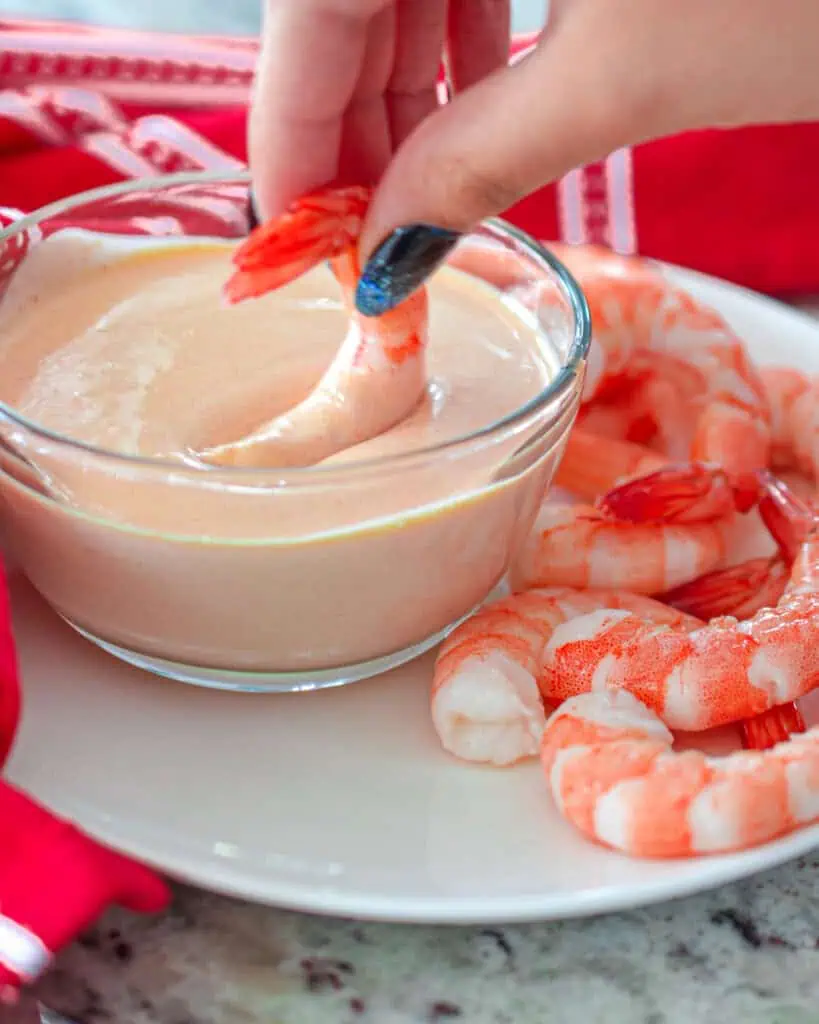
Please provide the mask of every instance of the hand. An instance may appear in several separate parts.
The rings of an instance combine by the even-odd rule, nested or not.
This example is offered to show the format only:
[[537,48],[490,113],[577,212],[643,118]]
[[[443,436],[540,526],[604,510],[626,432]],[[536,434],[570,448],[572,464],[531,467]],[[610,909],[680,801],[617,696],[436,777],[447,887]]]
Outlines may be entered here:
[[458,89],[465,89],[507,62],[509,43],[509,0],[265,0],[262,47],[250,118],[249,150],[257,208],[264,220],[281,212],[292,200],[313,189],[338,179],[351,184],[376,184],[399,145],[437,106],[436,88],[442,57],[446,51],[452,83]]
[[[360,150],[367,149],[371,176],[384,170],[361,240],[362,257],[369,257],[356,300],[362,313],[377,314],[397,304],[431,272],[464,230],[578,166],[597,160],[620,147],[696,128],[819,119],[819,94],[814,67],[819,27],[819,4],[814,0],[617,0],[552,0],[550,21],[536,50],[516,66],[473,77],[472,84],[441,109],[426,108],[391,160],[391,146],[365,139],[364,109],[374,110],[371,101],[343,107]],[[332,88],[320,69],[305,99],[299,99],[299,78],[286,66],[273,77],[272,60],[300,47],[302,54],[291,59],[302,71],[331,64],[316,35],[316,2],[282,0],[273,7],[279,27],[268,28],[267,54],[253,116],[258,138],[264,121],[270,146],[254,145],[254,168],[271,212],[274,204],[303,186],[331,178],[335,169],[330,154],[340,136],[339,103],[331,104]],[[359,71],[370,61],[359,32],[356,52],[345,42],[348,68],[337,89],[347,105],[352,97],[374,95]],[[429,10],[427,0],[408,0],[397,6],[368,1],[370,33],[386,9],[394,14],[415,3]],[[274,146],[286,139],[292,168],[270,171]],[[313,33],[297,38],[295,8],[312,12]],[[431,85],[434,39],[427,35],[423,46],[426,89]],[[342,38],[330,31],[324,14],[323,40]],[[346,9],[362,11],[363,1],[347,0]],[[329,129],[334,131],[332,147],[320,140]],[[273,102],[270,85],[275,82],[279,90]]]

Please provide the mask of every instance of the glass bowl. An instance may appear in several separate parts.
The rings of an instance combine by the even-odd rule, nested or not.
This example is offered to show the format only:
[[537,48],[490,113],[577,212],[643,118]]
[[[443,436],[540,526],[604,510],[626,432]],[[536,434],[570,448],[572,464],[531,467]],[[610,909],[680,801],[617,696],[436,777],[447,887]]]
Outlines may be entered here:
[[[482,289],[487,317],[496,311],[529,333],[532,360],[544,368],[543,378],[526,401],[485,423],[478,394],[472,407],[480,422],[467,435],[376,456],[355,455],[296,470],[213,468],[114,449],[71,436],[19,409],[20,379],[68,340],[66,290],[77,273],[102,287],[107,266],[137,246],[156,254],[212,245],[226,247],[247,233],[248,175],[194,173],[131,182],[78,195],[9,224],[0,236],[0,494],[3,537],[10,554],[45,600],[73,629],[115,656],[154,673],[201,685],[252,691],[287,691],[343,684],[388,670],[431,648],[494,590],[529,528],[553,475],[578,407],[591,331],[583,294],[563,266],[539,244],[501,221],[489,221],[464,238],[430,286],[433,347],[437,280]],[[241,338],[225,358],[226,378],[241,365]],[[76,390],[79,384],[58,370],[54,386]],[[42,330],[32,333],[31,312],[36,306]],[[463,337],[463,359],[470,360],[470,337]]]

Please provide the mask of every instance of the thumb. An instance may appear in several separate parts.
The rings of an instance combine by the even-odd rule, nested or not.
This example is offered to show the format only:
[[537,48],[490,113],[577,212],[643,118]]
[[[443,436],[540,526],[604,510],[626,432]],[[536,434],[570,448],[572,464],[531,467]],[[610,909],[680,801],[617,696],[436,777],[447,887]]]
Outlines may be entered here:
[[[397,304],[420,285],[456,244],[460,234],[488,216],[500,213],[525,195],[582,164],[597,160],[637,138],[637,125],[645,126],[647,110],[643,88],[628,72],[639,42],[621,34],[618,43],[600,38],[605,29],[598,23],[592,36],[582,17],[570,19],[571,5],[527,59],[492,74],[428,117],[399,148],[375,195],[361,239],[361,255],[367,259],[356,295],[357,308],[366,315],[378,315]],[[639,77],[647,89],[651,78],[643,72]]]

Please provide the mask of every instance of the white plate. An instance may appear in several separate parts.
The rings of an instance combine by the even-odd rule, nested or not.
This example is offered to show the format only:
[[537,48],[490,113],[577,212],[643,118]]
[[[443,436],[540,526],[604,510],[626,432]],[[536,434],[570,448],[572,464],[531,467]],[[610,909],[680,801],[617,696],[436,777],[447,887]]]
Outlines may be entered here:
[[[427,715],[431,656],[384,677],[336,691],[288,696],[233,695],[162,681],[121,665],[69,631],[19,579],[15,584],[14,603],[27,702],[20,738],[9,770],[12,779],[101,838],[181,878],[213,890],[298,909],[376,919],[435,922],[489,922],[578,916],[640,905],[693,892],[759,871],[819,846],[819,826],[741,855],[679,862],[642,862],[609,853],[581,839],[555,812],[536,763],[502,771],[455,763],[439,749]],[[783,362],[819,371],[819,324],[788,308],[708,278],[673,269],[669,273],[730,318],[760,362]],[[819,722],[819,705],[808,716]]]

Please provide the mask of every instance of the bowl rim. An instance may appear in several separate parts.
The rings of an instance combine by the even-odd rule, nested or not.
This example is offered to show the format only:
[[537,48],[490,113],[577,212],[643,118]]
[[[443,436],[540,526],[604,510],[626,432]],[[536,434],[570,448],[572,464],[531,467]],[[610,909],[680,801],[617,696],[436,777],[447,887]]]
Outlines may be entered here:
[[[32,421],[0,399],[0,417],[36,437],[90,456],[146,469],[181,475],[196,474],[201,479],[217,476],[226,481],[231,478],[318,479],[321,474],[354,475],[365,470],[397,466],[407,461],[440,456],[509,432],[528,421],[533,414],[569,393],[585,362],[591,343],[591,315],[585,296],[577,281],[564,264],[542,244],[523,230],[499,217],[482,220],[478,227],[485,226],[518,244],[539,268],[555,279],[572,312],[573,320],[573,338],[565,360],[545,387],[525,403],[504,416],[471,432],[417,449],[341,463],[286,468],[266,467],[253,468],[180,462],[161,457],[128,454],[70,437]],[[164,187],[213,183],[251,185],[251,172],[225,170],[189,171],[133,179],[80,192],[41,207],[15,220],[0,230],[0,244],[49,219],[92,202],[140,191],[158,191]]]

